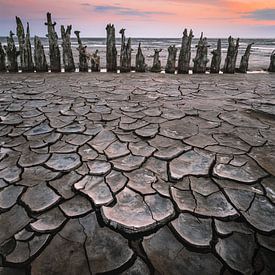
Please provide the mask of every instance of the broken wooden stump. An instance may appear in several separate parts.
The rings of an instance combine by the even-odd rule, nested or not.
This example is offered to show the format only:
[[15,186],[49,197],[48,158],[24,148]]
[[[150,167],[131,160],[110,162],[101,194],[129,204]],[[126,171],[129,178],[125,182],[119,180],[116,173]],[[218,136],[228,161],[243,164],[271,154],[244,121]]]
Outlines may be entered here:
[[6,72],[6,54],[3,47],[2,46],[1,41],[0,44],[0,72]]
[[65,72],[75,72],[75,65],[74,61],[73,56],[71,45],[71,33],[72,27],[71,25],[67,26],[66,31],[65,28],[62,24],[61,29],[62,44],[63,52],[63,61]]
[[197,46],[196,45],[197,50],[195,58],[193,60],[194,64],[193,73],[205,73],[207,68],[207,64],[209,61],[207,57],[208,53],[208,47],[207,38],[203,38],[203,33],[201,33],[201,36]]
[[170,74],[174,74],[176,70],[176,61],[177,53],[177,49],[175,45],[168,47],[168,55],[167,64],[165,68],[165,72]]
[[52,72],[61,72],[61,63],[60,52],[58,44],[58,37],[56,31],[55,33],[55,28],[56,22],[52,23],[51,13],[47,13],[47,21],[45,24],[48,28],[48,35],[47,35],[49,42],[49,46],[50,64],[50,68]]
[[45,51],[44,53],[44,48],[39,37],[35,36],[34,39],[34,54],[35,68],[36,72],[48,72],[48,65],[46,60]]
[[154,52],[153,63],[153,65],[151,69],[151,72],[153,72],[157,73],[161,72],[161,62],[159,58],[159,53],[163,50],[161,49],[154,49],[155,54]]
[[252,45],[255,43],[252,43],[248,45],[246,49],[245,54],[242,56],[239,69],[238,72],[242,73],[246,73],[248,71],[249,59],[251,51]]
[[213,55],[212,58],[210,70],[210,73],[218,73],[220,72],[221,58],[221,39],[218,39],[217,45],[217,49],[214,50],[210,53]]
[[275,50],[274,50],[271,55],[270,58],[270,64],[268,70],[270,72],[275,72]]
[[33,72],[34,70],[34,65],[32,55],[31,43],[30,38],[30,32],[29,23],[27,23],[26,36],[25,35],[24,27],[20,18],[16,17],[17,30],[17,34],[19,46],[20,59],[20,63],[22,72]]
[[77,37],[78,43],[78,47],[77,49],[79,53],[79,71],[82,72],[88,72],[88,63],[87,50],[86,52],[87,46],[82,45],[82,41],[80,37],[80,31],[76,31],[74,32]]
[[186,28],[183,33],[181,49],[180,50],[178,65],[178,74],[187,74],[189,73],[189,69],[191,57],[191,45],[193,36],[193,32],[194,31],[190,30],[189,36]]
[[146,70],[145,58],[142,52],[141,45],[141,43],[139,43],[138,50],[136,56],[136,64],[135,71],[138,72],[145,72]]
[[94,52],[91,56],[91,71],[94,72],[100,72],[100,56],[98,54],[98,50],[96,50],[95,53]]
[[231,73],[231,74],[235,73],[236,64],[238,52],[239,46],[239,37],[236,41],[236,44],[233,37],[232,39],[231,35],[228,39],[228,44],[229,42],[227,54],[225,61],[223,72],[224,73]]
[[16,48],[13,37],[14,35],[14,34],[11,30],[10,33],[9,37],[7,37],[7,44],[4,48],[6,52],[7,58],[7,67],[9,72],[18,72],[18,66],[17,57],[19,54],[19,53]]
[[131,44],[131,38],[128,38],[128,40],[126,44],[125,29],[121,29],[120,32],[121,36],[121,44],[120,63],[120,72],[123,73],[130,72],[131,70],[131,51],[132,53]]
[[115,36],[115,29],[114,25],[108,24],[106,28],[107,34],[107,36],[106,61],[107,72],[117,72],[117,54]]

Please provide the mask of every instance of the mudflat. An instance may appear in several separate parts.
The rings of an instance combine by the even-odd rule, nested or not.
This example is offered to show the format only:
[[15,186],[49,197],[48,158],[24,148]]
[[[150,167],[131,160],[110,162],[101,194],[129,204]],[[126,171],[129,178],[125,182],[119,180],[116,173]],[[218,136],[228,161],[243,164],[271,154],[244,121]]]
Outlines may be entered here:
[[0,274],[142,274],[236,274],[273,274],[275,253],[275,74],[195,75],[175,75],[144,73],[115,74],[103,73],[35,73],[29,74],[0,74]]

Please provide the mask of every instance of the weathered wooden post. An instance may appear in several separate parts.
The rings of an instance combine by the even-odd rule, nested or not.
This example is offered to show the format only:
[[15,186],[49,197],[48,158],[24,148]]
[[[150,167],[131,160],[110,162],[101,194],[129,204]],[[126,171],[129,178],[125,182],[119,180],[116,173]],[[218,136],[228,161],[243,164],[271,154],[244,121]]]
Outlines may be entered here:
[[177,53],[177,49],[174,44],[173,46],[168,47],[168,55],[167,64],[165,68],[165,72],[170,74],[174,74],[176,69],[176,61]]
[[210,53],[213,55],[212,58],[210,70],[210,73],[218,73],[220,72],[221,58],[221,39],[218,39],[217,45],[217,49],[214,50]]
[[161,72],[161,62],[159,58],[159,53],[163,50],[161,49],[154,49],[155,54],[154,52],[153,63],[153,65],[151,69],[151,72],[153,72],[157,73]]
[[107,41],[106,58],[106,62],[107,72],[117,72],[117,54],[115,38],[115,29],[114,25],[108,24],[106,28],[107,34]]
[[79,45],[77,49],[79,52],[79,71],[82,72],[88,72],[88,64],[87,51],[86,53],[87,46],[84,46],[80,37],[80,31],[74,31],[75,35],[77,36],[78,44]]
[[201,33],[201,36],[197,46],[197,51],[196,56],[193,60],[194,64],[193,73],[205,73],[207,68],[207,64],[209,61],[207,57],[208,53],[208,47],[207,38],[203,38],[203,33]]
[[19,53],[16,48],[13,37],[14,35],[14,34],[11,30],[10,33],[9,37],[7,37],[7,44],[4,48],[6,52],[7,58],[8,63],[7,66],[9,72],[18,72],[18,66],[17,57],[19,54]]
[[16,17],[17,31],[18,43],[19,43],[20,63],[22,71],[23,72],[33,72],[34,70],[34,65],[32,55],[31,43],[30,38],[30,32],[29,23],[27,23],[26,36],[25,35],[24,28],[21,19],[18,17]]
[[246,73],[248,71],[249,59],[251,51],[252,45],[255,43],[252,43],[248,45],[246,49],[245,54],[242,56],[239,69],[238,71],[241,73]]
[[238,52],[239,46],[239,37],[236,41],[236,44],[234,40],[231,36],[228,38],[228,42],[229,44],[227,54],[223,71],[225,73],[231,73],[231,74],[235,73],[236,64]]
[[19,48],[20,58],[20,62],[21,68],[25,67],[24,46],[25,48],[25,35],[24,28],[22,22],[20,18],[16,16],[16,26],[17,24],[16,32],[18,40]]
[[178,65],[178,74],[187,74],[189,73],[189,69],[191,57],[191,47],[193,35],[193,31],[191,29],[188,37],[188,34],[187,29],[185,29],[183,33],[181,49],[180,50]]
[[275,50],[274,50],[271,55],[270,58],[270,65],[268,69],[269,72],[275,72]]
[[145,58],[142,52],[141,45],[141,43],[139,43],[137,55],[136,53],[136,66],[135,71],[138,72],[145,72],[146,70]]
[[126,44],[125,29],[121,29],[120,32],[121,36],[121,45],[120,64],[120,72],[123,73],[130,72],[131,70],[131,55],[132,51],[131,44],[131,38],[128,38],[128,40]]
[[55,28],[56,22],[52,23],[51,14],[52,13],[47,13],[47,21],[45,24],[48,28],[48,35],[47,35],[49,42],[49,46],[50,64],[50,68],[52,72],[60,72],[61,70],[61,65],[60,52],[58,44],[58,37],[56,31],[55,33]]
[[1,41],[0,43],[0,72],[6,72],[6,54],[2,46]]
[[98,50],[96,50],[95,53],[94,52],[91,56],[91,71],[94,72],[99,72],[100,70],[100,56],[98,54]]
[[65,72],[75,72],[75,67],[72,50],[71,45],[71,37],[70,39],[72,27],[71,25],[67,26],[66,31],[65,28],[62,24],[61,29],[62,42],[63,54],[63,61]]
[[36,72],[48,72],[48,65],[46,60],[45,51],[44,53],[44,48],[39,37],[35,36],[34,39],[34,54],[35,68]]

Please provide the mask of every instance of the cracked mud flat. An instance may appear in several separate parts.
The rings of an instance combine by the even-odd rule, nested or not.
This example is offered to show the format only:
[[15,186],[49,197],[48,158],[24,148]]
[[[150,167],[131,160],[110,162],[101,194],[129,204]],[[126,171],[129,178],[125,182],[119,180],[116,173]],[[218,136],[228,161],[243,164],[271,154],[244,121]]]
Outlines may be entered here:
[[172,76],[157,74],[75,74],[4,74],[0,76],[0,274],[10,275],[25,274],[41,275],[48,274],[188,274],[227,274],[275,274],[275,75],[208,75]]

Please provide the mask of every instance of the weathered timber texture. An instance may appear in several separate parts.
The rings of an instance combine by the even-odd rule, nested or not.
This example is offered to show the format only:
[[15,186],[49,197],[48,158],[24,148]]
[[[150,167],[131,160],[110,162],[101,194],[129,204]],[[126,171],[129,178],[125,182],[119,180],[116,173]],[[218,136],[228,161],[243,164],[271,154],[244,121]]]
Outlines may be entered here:
[[241,73],[246,73],[248,71],[249,59],[251,51],[252,45],[255,43],[252,43],[248,45],[246,49],[245,54],[242,56],[239,69],[238,71]]
[[161,62],[159,58],[159,53],[163,50],[161,49],[154,49],[155,53],[154,54],[153,65],[151,69],[151,72],[156,72],[154,73],[161,72]]
[[168,55],[167,64],[165,68],[165,72],[167,73],[174,74],[176,69],[176,61],[177,53],[177,49],[175,45],[168,47]]
[[94,72],[99,72],[100,70],[100,56],[98,54],[98,50],[96,50],[91,56],[91,71]]
[[211,73],[218,73],[220,72],[221,58],[221,39],[218,39],[217,45],[217,49],[214,50],[210,53],[213,55],[212,58],[210,70]]
[[5,72],[6,70],[6,54],[2,46],[2,45],[0,41],[0,72]]
[[146,70],[145,58],[142,52],[141,45],[141,43],[139,43],[138,50],[136,56],[136,66],[135,71],[138,72],[145,72]]
[[128,39],[126,44],[125,29],[121,29],[120,31],[121,37],[121,45],[120,64],[120,72],[130,72],[131,70],[131,51],[132,53],[131,44],[131,38],[128,38]]
[[207,56],[208,54],[208,47],[207,38],[203,38],[203,33],[202,33],[199,41],[197,46],[196,47],[197,49],[196,56],[193,60],[194,64],[193,73],[205,73],[207,68],[207,64],[209,61]]
[[44,48],[39,37],[37,36],[35,36],[34,39],[34,54],[35,68],[36,72],[48,72],[48,65],[46,60],[45,51],[44,53]]
[[270,58],[270,65],[268,69],[269,72],[275,72],[275,50],[274,50],[271,55]]
[[71,45],[71,33],[72,27],[71,25],[67,26],[66,31],[65,28],[62,24],[61,29],[62,42],[63,54],[63,61],[65,72],[74,72],[75,70],[75,65],[74,61],[73,56]]
[[17,57],[19,54],[19,53],[16,48],[13,37],[14,35],[14,34],[11,30],[10,33],[9,37],[7,37],[7,44],[4,48],[6,52],[7,58],[7,67],[9,72],[18,72],[18,66]]
[[61,70],[61,65],[60,52],[58,44],[58,37],[56,31],[55,33],[55,28],[56,22],[52,23],[51,13],[47,13],[47,21],[45,24],[48,28],[48,34],[49,46],[50,64],[50,68],[52,72],[60,72]]
[[78,44],[79,45],[77,49],[79,52],[79,71],[82,72],[88,72],[88,62],[87,51],[86,53],[87,46],[84,46],[80,37],[80,31],[74,31],[75,35],[77,36]]
[[194,31],[190,30],[189,36],[186,28],[183,33],[181,49],[180,50],[178,65],[178,73],[181,74],[187,74],[189,73],[189,69],[191,57],[191,45],[193,36],[193,32]]
[[107,39],[106,58],[106,62],[107,72],[117,72],[117,54],[115,38],[115,29],[114,25],[108,24],[106,28],[107,34]]
[[19,47],[20,59],[20,63],[21,67],[23,67],[25,63],[24,53],[25,39],[25,35],[24,28],[22,22],[20,18],[16,16],[16,26],[17,24],[16,32],[18,40]]
[[235,73],[236,64],[238,52],[239,46],[239,37],[236,41],[236,44],[233,37],[232,39],[231,35],[228,39],[229,46],[228,47],[227,55],[225,61],[223,72],[226,73]]

